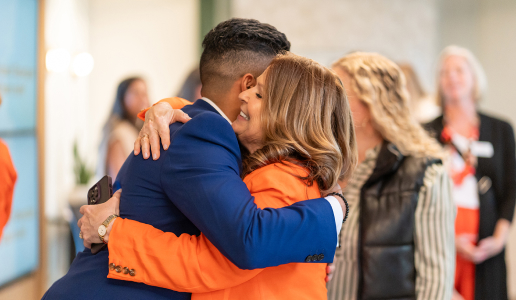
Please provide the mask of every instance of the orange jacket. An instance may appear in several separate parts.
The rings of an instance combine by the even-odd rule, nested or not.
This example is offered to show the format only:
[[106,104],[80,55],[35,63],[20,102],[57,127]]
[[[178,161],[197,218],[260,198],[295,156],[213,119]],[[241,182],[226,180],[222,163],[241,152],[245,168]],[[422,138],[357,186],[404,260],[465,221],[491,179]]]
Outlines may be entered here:
[[[193,293],[192,299],[326,299],[325,264],[313,263],[309,264],[293,263],[264,269],[250,270],[241,270],[224,257],[203,234],[196,236],[184,234],[178,237],[172,233],[163,232],[148,225],[121,218],[114,223],[109,240],[109,262],[113,264],[135,270],[135,277],[111,269],[108,278],[138,282],[183,292]],[[290,163],[276,163],[259,169],[247,176],[244,181],[255,198],[255,202],[259,208],[271,207],[276,208],[287,206],[302,200],[320,197],[320,193],[316,184],[309,186],[294,175],[307,175],[304,169]],[[126,232],[132,232],[129,236]]]
[[1,239],[4,226],[5,226],[10,216],[15,183],[17,179],[17,174],[13,165],[9,151],[6,145],[0,139],[0,239]]

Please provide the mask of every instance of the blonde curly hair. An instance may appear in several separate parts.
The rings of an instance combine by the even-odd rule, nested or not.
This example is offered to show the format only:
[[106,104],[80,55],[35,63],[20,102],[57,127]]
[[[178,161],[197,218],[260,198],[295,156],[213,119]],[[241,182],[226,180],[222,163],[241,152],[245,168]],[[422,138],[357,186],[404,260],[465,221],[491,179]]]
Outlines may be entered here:
[[418,157],[430,156],[437,158],[445,158],[442,148],[435,139],[430,137],[427,133],[411,114],[409,104],[409,96],[406,86],[406,80],[400,68],[392,61],[376,53],[355,52],[344,57],[333,63],[332,68],[346,72],[351,77],[351,84],[358,97],[370,109],[373,125],[382,136],[386,140],[394,144],[402,154]]

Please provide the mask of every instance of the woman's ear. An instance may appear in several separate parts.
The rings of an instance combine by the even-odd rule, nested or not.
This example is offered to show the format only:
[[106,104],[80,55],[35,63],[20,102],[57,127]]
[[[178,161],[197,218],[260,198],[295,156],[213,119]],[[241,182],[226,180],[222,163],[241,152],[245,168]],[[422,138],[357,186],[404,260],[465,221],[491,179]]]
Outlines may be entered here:
[[248,73],[242,77],[241,84],[241,91],[245,91],[245,90],[249,89],[255,85],[256,85],[256,79],[252,74]]

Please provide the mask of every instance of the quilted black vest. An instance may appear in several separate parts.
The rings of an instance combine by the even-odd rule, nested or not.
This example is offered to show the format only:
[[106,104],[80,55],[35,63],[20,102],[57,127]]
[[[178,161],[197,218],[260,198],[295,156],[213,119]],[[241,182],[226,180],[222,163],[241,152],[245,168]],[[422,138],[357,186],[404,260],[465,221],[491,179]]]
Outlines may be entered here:
[[359,236],[359,274],[358,299],[368,300],[377,299],[416,299],[415,288],[414,235],[415,212],[426,169],[433,164],[441,164],[440,159],[419,158],[402,155],[393,144],[384,143],[379,153],[376,166],[372,174],[361,189]]

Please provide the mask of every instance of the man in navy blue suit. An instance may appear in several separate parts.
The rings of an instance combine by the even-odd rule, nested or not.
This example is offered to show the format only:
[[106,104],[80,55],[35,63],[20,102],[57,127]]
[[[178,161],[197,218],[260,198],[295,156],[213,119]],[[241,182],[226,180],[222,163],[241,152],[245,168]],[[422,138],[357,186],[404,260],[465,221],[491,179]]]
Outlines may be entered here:
[[[229,260],[242,269],[264,268],[294,262],[314,262],[327,263],[332,262],[343,217],[344,202],[334,196],[300,202],[288,207],[277,209],[258,209],[240,176],[241,164],[240,147],[230,124],[240,112],[239,93],[255,84],[256,79],[267,67],[270,61],[279,53],[289,50],[290,44],[283,34],[270,25],[247,19],[231,19],[218,25],[207,34],[203,42],[204,48],[200,64],[203,97],[183,110],[192,118],[187,124],[177,123],[167,126],[173,119],[173,111],[167,103],[161,103],[150,110],[145,128],[140,134],[145,158],[149,157],[149,136],[153,140],[155,159],[159,159],[159,139],[155,130],[149,123],[167,124],[163,141],[165,154],[161,159],[169,159],[163,166],[166,176],[161,181],[166,183],[167,195],[174,204]],[[116,211],[118,204],[118,195],[104,204],[93,206],[86,206],[81,209],[84,215],[79,222],[82,231],[96,232],[106,218]],[[115,229],[131,236],[136,243],[146,240],[136,232],[126,231],[121,225]],[[85,246],[99,242],[92,233],[86,235]],[[116,218],[108,227],[103,237],[107,243]],[[114,246],[108,243],[109,249]],[[138,270],[144,273],[148,270]]]

